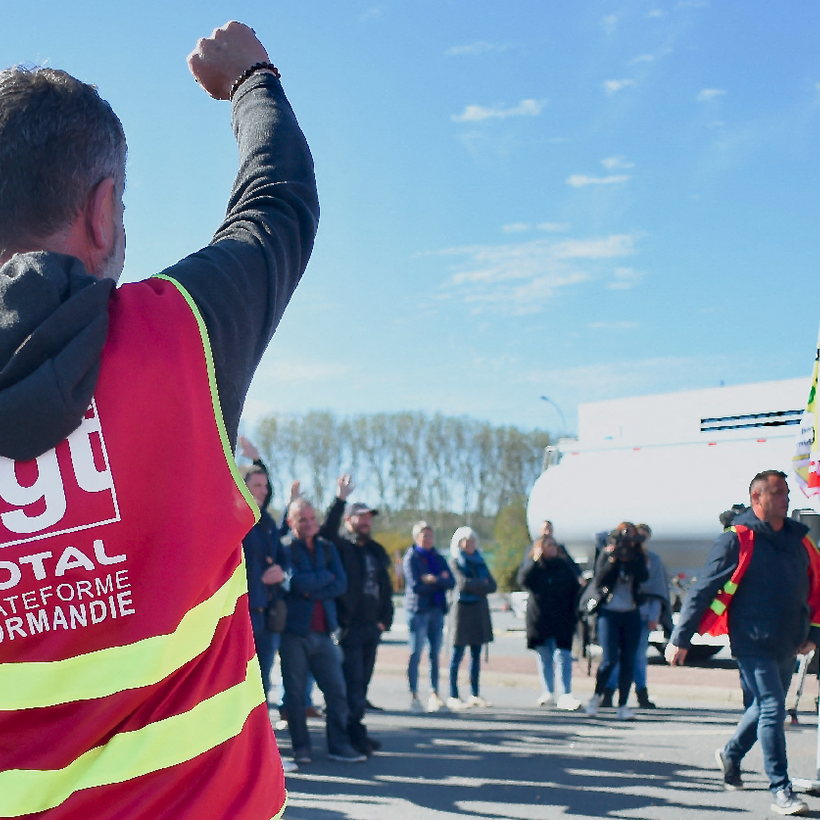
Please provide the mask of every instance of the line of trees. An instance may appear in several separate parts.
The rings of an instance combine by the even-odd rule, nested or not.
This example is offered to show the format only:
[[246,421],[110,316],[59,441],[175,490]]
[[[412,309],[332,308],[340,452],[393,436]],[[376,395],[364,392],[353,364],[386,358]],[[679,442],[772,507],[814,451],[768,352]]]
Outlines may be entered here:
[[271,415],[261,420],[252,438],[268,463],[274,494],[273,506],[281,506],[289,494],[291,481],[300,479],[303,492],[321,509],[328,505],[335,493],[336,478],[345,471],[353,474],[357,489],[354,496],[379,506],[385,525],[395,513],[412,511],[420,515],[449,512],[462,516],[464,520],[491,518],[510,504],[526,497],[541,470],[544,448],[550,443],[547,431],[525,432],[513,426],[496,426],[469,418],[416,412],[382,413],[341,418],[328,411],[314,411],[299,415]]

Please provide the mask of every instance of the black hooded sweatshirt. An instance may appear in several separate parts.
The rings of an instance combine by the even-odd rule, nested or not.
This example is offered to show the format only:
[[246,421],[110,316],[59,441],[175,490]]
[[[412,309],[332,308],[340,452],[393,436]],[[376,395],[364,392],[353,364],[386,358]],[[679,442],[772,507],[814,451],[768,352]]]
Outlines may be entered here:
[[[219,398],[229,438],[235,443],[242,405],[254,371],[308,262],[320,213],[310,152],[279,82],[270,73],[256,73],[240,87],[232,103],[232,121],[239,148],[239,166],[225,218],[210,245],[163,271],[189,291],[205,321],[213,354]],[[0,269],[0,456],[21,461],[32,459],[57,445],[78,427],[93,395],[108,329],[108,301],[115,283],[90,276],[79,259],[55,253],[35,252],[16,255]]]

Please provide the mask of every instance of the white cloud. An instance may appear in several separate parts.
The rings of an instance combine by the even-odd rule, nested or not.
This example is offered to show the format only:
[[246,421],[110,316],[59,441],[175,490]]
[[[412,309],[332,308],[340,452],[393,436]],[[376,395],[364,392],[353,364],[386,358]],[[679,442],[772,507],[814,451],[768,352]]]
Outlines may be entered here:
[[665,12],[661,9],[653,9],[648,12],[647,18],[654,19],[662,18],[665,16]]
[[629,61],[629,64],[635,64],[645,62],[652,62],[657,58],[652,54],[646,53],[648,54],[641,54]]
[[451,47],[443,53],[447,56],[478,56],[485,53],[497,51],[504,51],[508,48],[508,44],[495,44],[482,41],[475,42],[475,43]]
[[615,156],[608,157],[601,160],[601,164],[608,170],[628,169],[634,167],[636,163],[627,161],[623,155],[613,155]]
[[605,177],[593,177],[586,175],[578,174],[574,174],[566,179],[567,184],[573,187],[583,187],[591,185],[609,185],[622,183],[628,181],[631,177],[628,175],[612,175]]
[[606,285],[610,290],[627,290],[633,288],[640,280],[642,276],[632,268],[624,267],[617,267],[614,273],[614,279]]
[[513,244],[460,247],[437,251],[436,255],[464,258],[451,267],[452,274],[445,286],[445,292],[452,292],[478,312],[491,305],[508,313],[519,314],[538,312],[561,289],[577,285],[600,277],[602,264],[635,253],[636,236],[621,234],[585,239],[536,239]]
[[605,29],[608,34],[612,34],[617,26],[618,21],[618,17],[615,15],[609,15],[604,17],[602,21]]
[[628,87],[635,87],[636,85],[635,81],[630,79],[622,79],[620,80],[607,80],[602,83],[602,86],[608,95],[612,95]]
[[538,230],[553,233],[567,232],[570,227],[569,223],[547,222],[541,222],[536,226]]
[[515,106],[505,108],[501,105],[486,107],[478,105],[467,105],[461,115],[451,115],[451,119],[456,122],[478,122],[490,119],[503,119],[516,116],[536,116],[540,114],[547,101],[540,101],[533,99],[525,99]]
[[515,233],[526,232],[531,230],[531,225],[527,223],[510,223],[502,227],[502,231],[506,233]]
[[697,96],[697,102],[708,102],[726,94],[726,91],[721,89],[702,89]]

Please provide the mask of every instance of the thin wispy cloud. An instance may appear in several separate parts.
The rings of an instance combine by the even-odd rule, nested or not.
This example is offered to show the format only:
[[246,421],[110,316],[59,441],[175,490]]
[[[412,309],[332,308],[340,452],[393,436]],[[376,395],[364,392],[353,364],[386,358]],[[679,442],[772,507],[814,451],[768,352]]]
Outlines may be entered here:
[[626,267],[617,267],[614,273],[614,279],[607,284],[607,288],[613,290],[626,290],[631,289],[637,285],[643,276],[632,268]]
[[539,116],[547,102],[533,99],[524,99],[515,106],[507,107],[500,105],[489,107],[474,105],[467,105],[462,113],[451,115],[451,119],[455,122],[479,122],[494,119],[505,119],[510,117],[529,116]]
[[601,160],[601,164],[608,170],[630,169],[634,167],[635,163],[627,160],[625,156],[621,155],[616,155],[614,156],[608,157]]
[[647,18],[652,19],[657,19],[665,17],[665,12],[661,9],[653,9],[648,12]]
[[636,85],[635,81],[630,79],[621,79],[619,80],[613,79],[611,80],[607,80],[602,83],[602,86],[606,93],[610,96],[626,88],[634,88]]
[[[569,223],[549,222],[541,222],[534,226],[536,230],[551,233],[557,233],[566,232],[570,227]],[[521,233],[530,231],[534,228],[530,223],[518,222],[504,225],[501,230],[505,233]]]
[[578,188],[593,185],[609,185],[618,184],[626,182],[631,178],[630,175],[611,175],[604,177],[596,177],[580,174],[572,174],[566,181],[568,185]]
[[601,265],[634,254],[637,237],[626,233],[587,239],[537,239],[512,244],[471,246],[446,249],[429,254],[461,258],[451,268],[451,274],[444,288],[445,292],[454,294],[478,312],[490,306],[514,315],[537,312],[562,289],[578,285],[601,276]]
[[639,55],[629,61],[629,64],[636,64],[641,63],[652,62],[657,58],[652,54],[645,54]]
[[321,383],[329,379],[336,379],[350,372],[350,366],[344,365],[340,371],[335,363],[308,359],[279,356],[265,357],[258,372],[264,376],[275,379],[277,383],[286,382],[290,384],[303,383]]
[[700,91],[696,99],[699,102],[710,102],[726,94],[726,90],[718,89],[708,88]]
[[667,392],[703,386],[704,382],[711,382],[717,385],[726,372],[736,369],[726,356],[658,357],[632,361],[608,361],[579,367],[555,369],[533,369],[524,375],[523,379],[541,391],[546,383],[550,385],[550,393],[562,397],[558,400],[564,406],[585,402],[600,400],[601,396],[616,398]]
[[605,30],[607,34],[611,34],[614,32],[618,22],[618,17],[615,15],[609,15],[604,17],[602,21]]
[[508,44],[497,44],[484,41],[480,41],[470,44],[455,46],[448,49],[444,52],[445,56],[478,56],[490,52],[498,52],[507,50]]

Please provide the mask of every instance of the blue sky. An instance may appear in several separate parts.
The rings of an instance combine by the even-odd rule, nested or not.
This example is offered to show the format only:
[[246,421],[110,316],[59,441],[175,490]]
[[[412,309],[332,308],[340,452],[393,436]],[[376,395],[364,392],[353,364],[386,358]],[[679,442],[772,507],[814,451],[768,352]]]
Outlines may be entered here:
[[580,401],[809,375],[818,328],[820,57],[816,44],[820,5],[753,0],[498,2],[479,0],[222,2],[58,3],[49,1],[4,8],[0,63],[48,63],[97,84],[123,120],[129,142],[126,281],[145,278],[206,243],[221,220],[236,162],[227,104],[212,101],[196,87],[183,60],[198,38],[232,17],[252,24],[268,48],[314,153],[323,213],[314,256],[253,383],[245,415],[248,432],[261,413],[330,409],[341,415],[375,411],[424,410],[560,432],[560,416],[540,395],[559,404],[573,430]]

